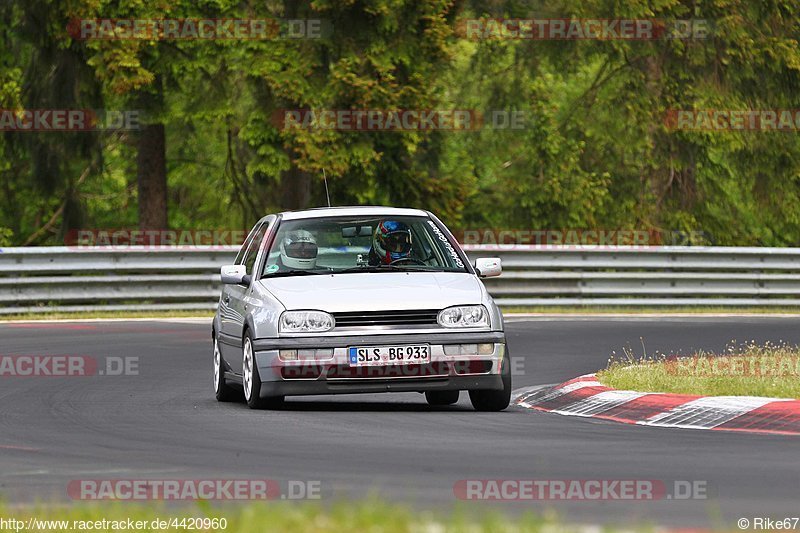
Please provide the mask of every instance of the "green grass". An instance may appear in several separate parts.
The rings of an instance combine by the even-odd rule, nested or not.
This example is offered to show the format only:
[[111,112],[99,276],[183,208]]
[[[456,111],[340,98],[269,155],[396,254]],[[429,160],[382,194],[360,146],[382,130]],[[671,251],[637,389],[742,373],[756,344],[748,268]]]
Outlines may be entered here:
[[[358,532],[414,533],[469,532],[579,532],[578,528],[565,525],[553,516],[540,516],[528,513],[516,518],[509,518],[479,505],[472,509],[443,514],[414,510],[406,506],[390,505],[372,498],[355,503],[338,503],[326,506],[305,502],[269,502],[217,506],[204,502],[187,506],[167,506],[157,503],[148,505],[120,502],[55,506],[42,505],[20,508],[0,504],[0,518],[26,520],[31,517],[41,520],[67,520],[71,529],[74,521],[128,520],[148,522],[144,529],[127,529],[127,531],[160,531],[151,527],[153,519],[210,518],[227,518],[226,528],[210,529],[205,530],[245,533],[314,531],[320,533],[351,531]],[[626,528],[626,531],[653,531],[650,527]],[[39,529],[58,531],[58,525]],[[169,527],[169,531],[188,531]],[[0,531],[15,531],[7,526]],[[612,526],[605,531],[617,531]]]
[[773,397],[778,398],[800,398],[800,347],[795,345],[766,343],[760,346],[753,341],[738,345],[729,345],[722,354],[700,352],[690,355],[669,356],[662,354],[651,356],[634,356],[629,349],[624,350],[624,356],[621,360],[612,356],[606,369],[597,373],[598,380],[604,385],[617,389],[650,392],[660,392],[716,396],[724,395]]

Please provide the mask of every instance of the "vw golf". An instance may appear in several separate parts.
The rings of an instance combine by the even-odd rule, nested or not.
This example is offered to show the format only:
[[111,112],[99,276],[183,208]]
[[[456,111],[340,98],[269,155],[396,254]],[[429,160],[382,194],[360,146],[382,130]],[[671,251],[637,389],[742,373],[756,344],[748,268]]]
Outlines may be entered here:
[[414,209],[379,207],[339,207],[267,215],[254,226],[232,264],[221,267],[222,292],[212,326],[214,389],[217,400],[228,401],[242,394],[250,408],[279,408],[286,396],[347,393],[421,392],[431,406],[456,404],[461,390],[467,391],[474,409],[481,411],[501,411],[510,404],[511,375],[502,314],[479,278],[501,275],[499,258],[479,258],[472,265],[448,229],[430,212]]

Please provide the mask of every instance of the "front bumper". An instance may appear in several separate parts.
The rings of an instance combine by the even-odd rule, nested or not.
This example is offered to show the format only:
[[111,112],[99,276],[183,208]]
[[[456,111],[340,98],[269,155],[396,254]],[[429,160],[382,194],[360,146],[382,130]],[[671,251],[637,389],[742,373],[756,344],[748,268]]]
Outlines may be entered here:
[[[257,364],[262,383],[261,396],[267,396],[432,391],[461,390],[501,390],[503,386],[500,370],[505,356],[505,336],[503,332],[446,332],[442,333],[389,334],[374,334],[313,337],[292,337],[255,340],[253,344]],[[404,365],[365,367],[349,367],[348,348],[354,346],[409,345],[427,343],[430,347],[430,362],[423,365]],[[283,361],[278,354],[283,350],[333,349],[332,357],[324,360]],[[485,355],[445,355],[443,346],[455,344],[490,344],[494,346],[492,353]]]

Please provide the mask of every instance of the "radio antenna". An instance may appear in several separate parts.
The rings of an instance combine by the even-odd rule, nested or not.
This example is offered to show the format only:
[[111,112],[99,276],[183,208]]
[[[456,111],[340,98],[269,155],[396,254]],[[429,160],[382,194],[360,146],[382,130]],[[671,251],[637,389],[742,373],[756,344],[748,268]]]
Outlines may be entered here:
[[327,204],[330,209],[331,205],[328,187],[325,170],[323,167],[323,173],[325,188],[326,192]]

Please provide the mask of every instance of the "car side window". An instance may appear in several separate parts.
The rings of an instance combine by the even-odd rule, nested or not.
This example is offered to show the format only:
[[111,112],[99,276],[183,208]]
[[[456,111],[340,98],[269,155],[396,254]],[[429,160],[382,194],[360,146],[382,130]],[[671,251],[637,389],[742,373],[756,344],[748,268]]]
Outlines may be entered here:
[[243,259],[243,263],[246,267],[246,271],[248,274],[252,274],[255,263],[260,247],[268,228],[269,224],[265,222],[258,227],[253,233],[248,247]]
[[233,264],[239,265],[243,264],[246,253],[252,241],[254,236],[259,228],[261,224],[256,224],[250,232],[245,239],[238,252],[235,260]]

